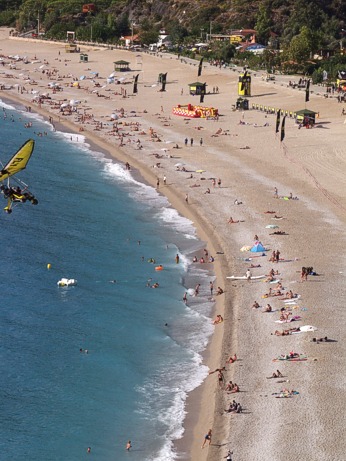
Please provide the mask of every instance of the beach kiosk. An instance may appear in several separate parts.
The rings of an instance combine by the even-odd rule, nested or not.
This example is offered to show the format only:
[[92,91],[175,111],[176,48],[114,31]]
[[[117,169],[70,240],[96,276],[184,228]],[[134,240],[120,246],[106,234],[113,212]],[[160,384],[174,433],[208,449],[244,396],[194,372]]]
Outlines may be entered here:
[[206,94],[206,83],[196,82],[188,84],[189,88],[189,94],[192,95],[197,95]]
[[251,76],[246,73],[242,74],[240,74],[238,84],[238,95],[241,96],[251,96]]
[[128,62],[123,60],[119,60],[119,61],[114,62],[114,70],[117,71],[122,72],[131,70],[130,69],[129,65],[130,63]]
[[297,123],[301,124],[306,127],[313,126],[315,123],[316,115],[319,113],[306,109],[302,109],[304,110],[296,111],[295,114]]
[[248,99],[239,97],[236,102],[236,107],[239,111],[239,109],[245,110],[248,110],[249,108],[249,103]]
[[76,44],[72,43],[67,43],[65,46],[65,52],[68,53],[76,53],[80,52],[80,50],[77,46]]

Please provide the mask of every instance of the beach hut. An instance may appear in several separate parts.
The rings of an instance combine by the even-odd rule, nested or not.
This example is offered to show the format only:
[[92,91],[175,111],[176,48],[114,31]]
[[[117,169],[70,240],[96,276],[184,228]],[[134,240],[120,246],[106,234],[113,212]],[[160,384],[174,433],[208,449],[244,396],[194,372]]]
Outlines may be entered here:
[[310,110],[308,109],[304,109],[295,112],[296,118],[297,123],[301,123],[305,126],[306,125],[314,125],[316,116],[319,113]]
[[239,97],[236,102],[236,107],[237,109],[248,110],[249,108],[249,103],[248,99]]
[[192,95],[197,95],[206,94],[206,83],[196,82],[188,84],[189,88],[189,94]]
[[117,71],[123,72],[125,71],[129,71],[130,69],[129,65],[130,63],[126,61],[122,60],[121,60],[114,62],[114,70]]

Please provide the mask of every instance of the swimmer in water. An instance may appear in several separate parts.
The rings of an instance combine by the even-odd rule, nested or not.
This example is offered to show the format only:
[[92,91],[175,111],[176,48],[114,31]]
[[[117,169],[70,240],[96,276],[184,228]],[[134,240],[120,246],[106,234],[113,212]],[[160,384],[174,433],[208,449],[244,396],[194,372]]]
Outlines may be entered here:
[[126,445],[126,450],[129,451],[130,451],[131,447],[132,449],[131,441],[129,440]]

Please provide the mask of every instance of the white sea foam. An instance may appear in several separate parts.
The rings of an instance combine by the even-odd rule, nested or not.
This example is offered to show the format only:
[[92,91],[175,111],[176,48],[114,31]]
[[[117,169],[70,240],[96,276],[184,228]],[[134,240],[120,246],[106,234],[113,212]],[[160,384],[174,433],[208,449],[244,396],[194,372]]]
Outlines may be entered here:
[[[177,459],[178,455],[173,449],[173,442],[183,436],[184,430],[183,424],[186,414],[185,406],[188,393],[201,384],[208,374],[208,368],[201,365],[202,357],[196,353],[192,355],[192,360],[183,364],[179,363],[175,365],[173,363],[161,373],[161,376],[156,376],[153,383],[150,379],[142,388],[137,389],[143,396],[143,404],[141,414],[152,415],[155,419],[158,425],[158,434],[162,433],[161,438],[161,446],[157,452],[145,459],[152,461],[171,461]],[[157,402],[162,402],[159,408],[157,408]]]
[[[137,391],[143,396],[139,411],[141,415],[149,419],[154,418],[157,426],[156,433],[161,445],[154,454],[145,459],[152,461],[172,461],[179,458],[180,454],[174,451],[174,441],[181,438],[184,432],[183,424],[186,416],[186,400],[189,393],[201,384],[208,375],[208,368],[202,364],[202,358],[201,353],[206,347],[208,340],[214,329],[208,317],[187,306],[183,315],[174,324],[171,338],[167,336],[167,341],[173,341],[169,346],[170,353],[166,355],[165,363],[154,377],[150,377]],[[177,358],[183,351],[183,357]]]
[[119,164],[111,162],[105,165],[105,172],[107,176],[127,186],[130,186],[129,192],[130,196],[136,200],[142,201],[152,207],[158,209],[155,218],[164,224],[184,234],[186,238],[197,240],[195,228],[190,220],[180,215],[175,209],[171,207],[167,199],[158,193],[155,188],[146,184],[136,180],[132,175],[131,172],[126,170]]
[[192,221],[182,216],[173,208],[169,207],[165,207],[158,212],[156,217],[163,222],[178,231],[184,233],[186,238],[191,239],[197,240],[196,231],[193,225]]
[[0,101],[0,107],[1,107],[5,109],[11,110],[15,110],[17,109],[13,106],[8,104],[1,100]]

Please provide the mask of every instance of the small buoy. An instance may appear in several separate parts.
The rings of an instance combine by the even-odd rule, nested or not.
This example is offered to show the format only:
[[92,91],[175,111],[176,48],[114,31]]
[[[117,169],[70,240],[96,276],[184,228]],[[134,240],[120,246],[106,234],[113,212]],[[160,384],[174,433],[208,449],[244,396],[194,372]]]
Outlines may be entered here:
[[47,265],[47,269],[51,269],[51,265],[49,262]]

